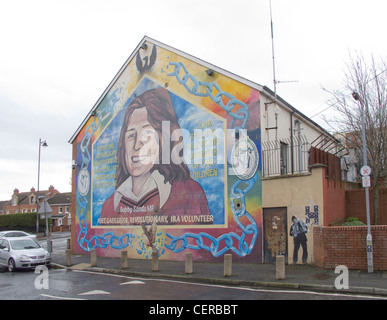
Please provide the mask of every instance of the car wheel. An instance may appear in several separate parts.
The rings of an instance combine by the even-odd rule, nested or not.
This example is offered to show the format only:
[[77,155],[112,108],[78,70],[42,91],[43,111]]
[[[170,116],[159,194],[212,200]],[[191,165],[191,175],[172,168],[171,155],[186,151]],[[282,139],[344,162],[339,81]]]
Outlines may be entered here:
[[10,260],[9,258],[8,265],[8,271],[10,272],[14,272],[16,270],[15,266],[15,262],[12,257]]

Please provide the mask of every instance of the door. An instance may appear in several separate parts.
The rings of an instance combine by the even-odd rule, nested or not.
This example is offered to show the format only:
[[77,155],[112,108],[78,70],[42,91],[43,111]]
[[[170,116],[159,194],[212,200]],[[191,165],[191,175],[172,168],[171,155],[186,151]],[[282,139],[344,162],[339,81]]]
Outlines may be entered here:
[[288,259],[287,248],[287,207],[281,207],[279,208],[263,208],[264,230],[264,263],[275,263],[275,259],[276,255],[284,255],[286,264]]

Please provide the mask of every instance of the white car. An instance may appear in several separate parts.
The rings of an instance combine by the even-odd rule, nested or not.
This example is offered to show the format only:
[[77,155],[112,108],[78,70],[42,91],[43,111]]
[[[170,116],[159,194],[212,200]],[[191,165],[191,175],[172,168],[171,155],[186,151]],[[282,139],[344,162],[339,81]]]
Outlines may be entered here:
[[36,235],[33,235],[23,231],[13,230],[9,230],[11,231],[4,231],[0,232],[0,238],[4,237],[8,238],[15,237],[28,237],[35,240],[37,239]]
[[49,252],[40,246],[41,245],[34,240],[28,237],[17,237],[13,238],[0,238],[0,265],[6,267],[11,273],[17,269],[32,269],[39,265],[51,266],[51,257]]

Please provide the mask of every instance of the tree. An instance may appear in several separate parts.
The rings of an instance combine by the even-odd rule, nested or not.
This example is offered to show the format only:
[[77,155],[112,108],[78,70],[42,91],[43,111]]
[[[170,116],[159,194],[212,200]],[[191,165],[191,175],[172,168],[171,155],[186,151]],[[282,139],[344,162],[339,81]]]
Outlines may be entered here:
[[[374,211],[374,224],[378,224],[379,212],[379,188],[386,183],[387,169],[387,63],[382,58],[380,62],[376,62],[373,55],[370,62],[366,61],[362,54],[356,54],[356,58],[350,55],[350,61],[346,66],[346,71],[344,71],[344,88],[340,90],[335,90],[331,91],[323,89],[331,94],[332,98],[327,102],[336,113],[335,119],[330,119],[329,124],[339,132],[352,136],[351,144],[359,155],[359,159],[363,159],[362,125],[361,118],[361,107],[364,106],[364,117],[366,137],[367,153],[367,160],[368,164],[372,169],[372,180]],[[361,102],[355,100],[352,95],[356,91]],[[363,161],[361,160],[358,167],[362,167]]]

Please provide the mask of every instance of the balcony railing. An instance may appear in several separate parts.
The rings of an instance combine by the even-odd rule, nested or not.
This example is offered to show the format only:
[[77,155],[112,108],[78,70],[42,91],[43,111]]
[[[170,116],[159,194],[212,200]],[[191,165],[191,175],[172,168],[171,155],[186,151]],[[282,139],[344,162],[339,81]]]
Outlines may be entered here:
[[262,153],[263,177],[287,175],[309,172],[309,158],[310,144],[304,136],[299,137],[301,138],[284,139],[273,141],[262,142]]

